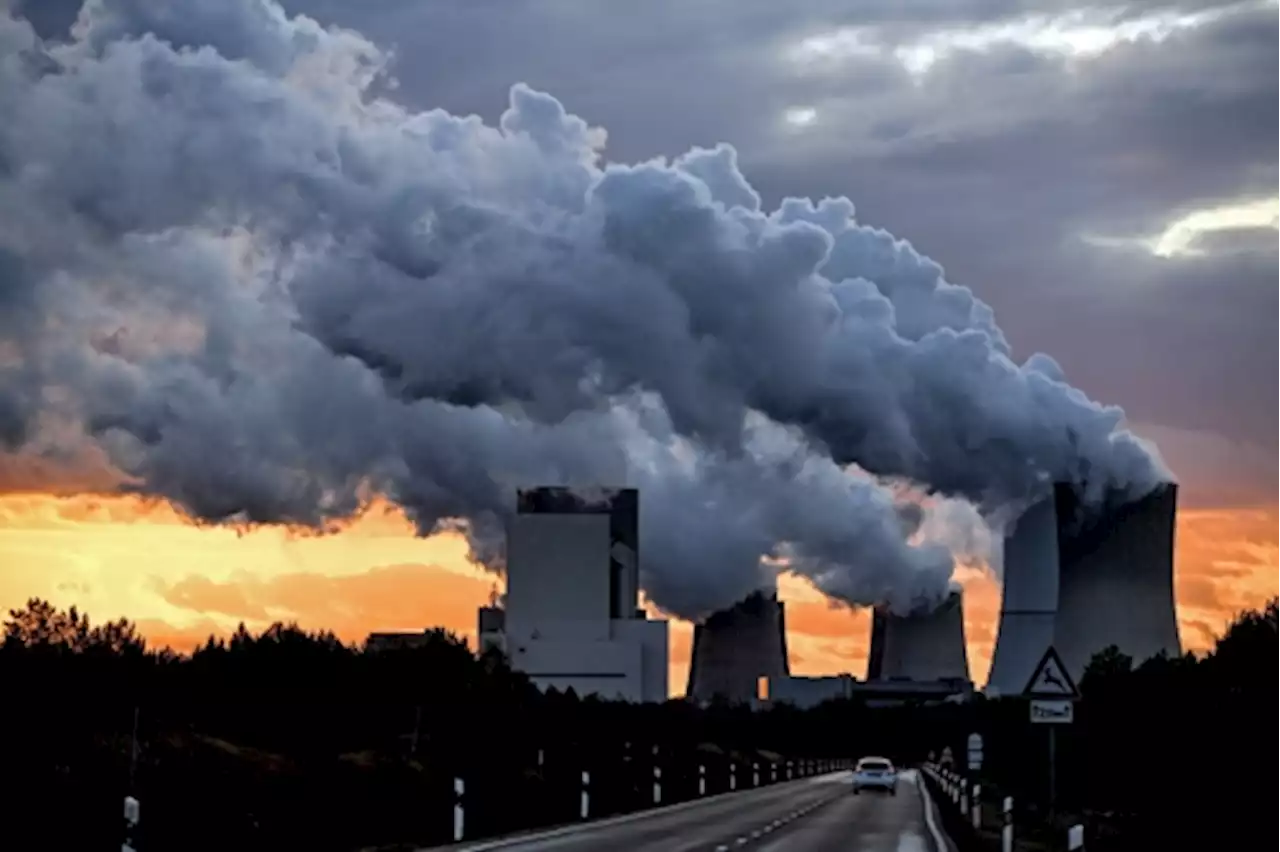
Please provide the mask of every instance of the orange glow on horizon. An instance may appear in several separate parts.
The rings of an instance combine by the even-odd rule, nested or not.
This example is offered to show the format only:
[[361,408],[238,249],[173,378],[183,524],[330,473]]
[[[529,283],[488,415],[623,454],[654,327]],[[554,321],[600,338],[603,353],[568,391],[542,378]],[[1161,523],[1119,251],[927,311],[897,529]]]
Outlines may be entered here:
[[[75,605],[99,622],[124,615],[134,620],[153,645],[189,650],[212,634],[227,635],[242,621],[255,630],[277,620],[294,621],[309,629],[332,629],[343,641],[358,642],[371,632],[442,627],[471,640],[475,633],[476,608],[485,604],[500,579],[469,561],[466,542],[456,533],[416,539],[411,522],[397,508],[379,500],[336,533],[321,535],[278,527],[235,529],[193,525],[166,503],[129,497],[80,494],[65,496],[28,492],[0,494],[0,607],[20,608],[29,597],[42,597],[61,607]],[[1206,651],[1235,614],[1277,595],[1277,507],[1234,509],[1184,509],[1179,513],[1176,588],[1183,645],[1190,651]],[[779,591],[787,604],[788,642],[794,674],[865,673],[869,629],[868,612],[833,606],[802,580],[784,576]],[[971,671],[977,683],[986,680],[1000,599],[997,583],[983,571],[964,568],[956,576],[966,589],[965,609]],[[671,691],[682,694],[687,679],[692,629],[687,622],[671,623]]]

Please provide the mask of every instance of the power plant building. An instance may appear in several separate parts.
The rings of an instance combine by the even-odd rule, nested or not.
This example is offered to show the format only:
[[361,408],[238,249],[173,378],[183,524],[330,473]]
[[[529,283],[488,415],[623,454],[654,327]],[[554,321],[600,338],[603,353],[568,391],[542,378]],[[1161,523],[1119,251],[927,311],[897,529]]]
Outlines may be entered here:
[[1014,528],[1004,541],[1002,602],[998,630],[986,689],[987,693],[1012,694],[1020,692],[1028,682],[1045,651],[1053,643],[1058,607],[1059,559],[1057,533],[1057,516],[1053,500],[1045,499],[1031,506],[1018,520]]
[[801,709],[809,709],[831,700],[849,699],[854,693],[857,683],[849,673],[828,676],[808,677],[789,676],[769,681],[767,700],[773,704],[789,704]]
[[1113,644],[1137,664],[1162,653],[1175,657],[1181,654],[1174,591],[1174,550],[1177,486],[1169,483],[1139,500],[1124,504],[1096,519],[1085,516],[1073,489],[1060,485],[1055,490],[1055,504],[1058,520],[1059,575],[1058,607],[1053,644],[1068,671],[1078,681],[1095,654]]
[[634,489],[600,489],[536,488],[519,492],[516,513],[508,525],[506,595],[503,610],[488,606],[479,611],[480,646],[502,648],[514,669],[528,675],[539,687],[632,701],[665,701],[668,696],[668,622],[648,619],[639,606],[638,492]]
[[868,682],[891,681],[907,681],[964,684],[970,682],[964,628],[962,594],[954,590],[939,606],[901,615],[895,614],[884,608],[876,608],[873,612],[872,628],[867,677]]
[[694,701],[705,702],[720,700],[733,703],[752,702],[768,697],[760,694],[761,680],[765,679],[772,684],[786,679],[789,675],[785,628],[785,610],[776,593],[755,592],[731,608],[713,614],[695,627],[689,679],[686,696]]
[[1052,496],[1029,508],[1005,542],[1004,583],[1000,626],[987,687],[989,695],[1020,694],[1045,650],[1052,645],[1077,683],[1095,654],[1113,645],[1138,663],[1162,653],[1174,656],[1181,654],[1173,587],[1173,563],[1177,486],[1167,483],[1138,500],[1101,510],[1087,511],[1071,486],[1058,484]]

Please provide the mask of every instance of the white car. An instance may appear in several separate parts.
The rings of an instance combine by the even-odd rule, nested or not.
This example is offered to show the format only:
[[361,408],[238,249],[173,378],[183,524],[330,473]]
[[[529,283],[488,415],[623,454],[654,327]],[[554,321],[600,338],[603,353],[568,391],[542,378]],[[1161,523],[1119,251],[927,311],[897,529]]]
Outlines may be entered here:
[[864,790],[876,790],[886,792],[892,795],[896,795],[898,771],[890,760],[880,757],[864,757],[858,761],[854,770],[852,784],[852,793],[857,794]]

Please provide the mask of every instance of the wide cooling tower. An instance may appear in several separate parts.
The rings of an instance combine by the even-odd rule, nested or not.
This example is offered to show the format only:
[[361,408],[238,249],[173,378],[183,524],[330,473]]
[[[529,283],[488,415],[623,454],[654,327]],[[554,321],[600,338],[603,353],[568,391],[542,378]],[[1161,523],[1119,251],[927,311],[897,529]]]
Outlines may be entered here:
[[1057,518],[1054,498],[1045,498],[1025,511],[1004,541],[1002,597],[999,626],[986,688],[989,694],[1014,695],[1022,692],[1046,650],[1053,641],[1058,602],[1059,565],[1058,560]]
[[790,676],[786,645],[784,608],[775,593],[755,592],[734,607],[713,614],[695,628],[687,697],[698,701],[725,700],[732,702],[748,702],[756,699],[760,678],[778,679]]
[[935,609],[923,610],[906,615],[896,615],[882,608],[876,609],[873,614],[871,645],[868,663],[868,681],[906,680],[919,681],[969,681],[969,676],[963,617],[962,594],[953,591],[944,602]]
[[1113,644],[1137,664],[1163,652],[1174,657],[1181,653],[1175,607],[1173,564],[1177,487],[1167,483],[1139,500],[1090,516],[1082,510],[1075,490],[1061,484],[1054,489],[1058,520],[1059,575],[1058,610],[1053,643],[1069,673],[1078,680],[1095,654]]

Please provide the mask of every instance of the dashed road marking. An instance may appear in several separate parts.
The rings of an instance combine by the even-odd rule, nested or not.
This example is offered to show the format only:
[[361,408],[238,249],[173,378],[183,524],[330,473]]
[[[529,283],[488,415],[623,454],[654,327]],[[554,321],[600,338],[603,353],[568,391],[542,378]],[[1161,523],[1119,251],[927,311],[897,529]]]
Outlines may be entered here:
[[[749,836],[738,836],[733,843],[734,848],[741,848],[798,818],[802,817],[819,808],[838,800],[841,796],[834,796],[816,801],[798,809],[785,816],[775,820],[759,829],[753,830]],[[729,852],[731,847],[725,844],[715,846],[714,852]]]

